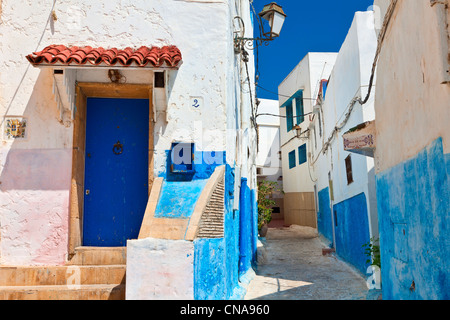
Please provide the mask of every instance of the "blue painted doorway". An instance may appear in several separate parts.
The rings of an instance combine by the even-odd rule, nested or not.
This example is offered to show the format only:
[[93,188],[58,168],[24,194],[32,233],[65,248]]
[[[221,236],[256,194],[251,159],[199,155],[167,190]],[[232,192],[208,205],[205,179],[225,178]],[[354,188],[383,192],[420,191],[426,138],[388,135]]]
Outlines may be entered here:
[[83,246],[96,246],[101,247],[126,246],[127,239],[137,239],[148,200],[149,100],[147,99],[128,99],[88,98],[86,116],[86,140],[85,173],[83,229]]

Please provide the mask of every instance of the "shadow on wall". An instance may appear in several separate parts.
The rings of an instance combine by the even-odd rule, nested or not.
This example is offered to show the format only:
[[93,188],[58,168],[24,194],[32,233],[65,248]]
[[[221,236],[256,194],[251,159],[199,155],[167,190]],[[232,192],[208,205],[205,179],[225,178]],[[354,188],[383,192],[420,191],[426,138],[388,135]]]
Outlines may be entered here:
[[[17,138],[3,142],[0,148],[1,167],[0,180],[1,234],[2,264],[13,265],[59,265],[64,264],[67,252],[69,195],[71,184],[72,160],[72,126],[66,127],[58,122],[59,113],[52,91],[52,69],[39,71],[37,76],[29,76],[34,85],[25,85],[21,82],[16,90],[7,110],[8,117],[2,119],[3,123],[12,118],[27,119],[25,138]],[[23,111],[15,111],[14,107],[21,104],[26,105]],[[1,133],[4,139],[4,124]]]
[[[154,111],[156,116],[154,120],[154,145],[156,150],[159,143],[159,139],[164,140],[166,131],[168,127],[167,124],[167,113],[168,111],[165,106],[167,105],[170,100],[171,95],[176,82],[177,77],[178,73],[178,70],[171,70],[169,74],[166,79],[167,81],[164,85],[168,88],[157,88],[158,94],[163,90],[165,96],[167,94],[166,98],[166,102],[161,107],[158,101],[158,97],[155,97],[153,100],[154,103],[156,99],[156,105],[152,106],[156,109]],[[157,150],[154,151],[157,152]]]
[[[0,190],[4,192],[10,190],[70,190],[70,184],[72,156],[71,144],[73,126],[67,128],[58,122],[58,111],[52,91],[51,69],[41,70],[28,100],[25,110],[22,115],[5,116],[2,120],[2,138],[4,142],[6,136],[5,132],[7,121],[13,119],[26,120],[25,138],[13,138],[13,143],[3,142],[0,152],[4,161],[0,177]],[[14,95],[12,103],[16,97]]]

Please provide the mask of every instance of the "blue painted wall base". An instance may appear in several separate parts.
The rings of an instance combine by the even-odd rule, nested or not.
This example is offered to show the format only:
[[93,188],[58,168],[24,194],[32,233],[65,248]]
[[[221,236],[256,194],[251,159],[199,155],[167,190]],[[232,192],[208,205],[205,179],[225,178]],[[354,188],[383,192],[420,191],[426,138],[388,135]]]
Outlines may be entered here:
[[162,185],[160,197],[155,212],[155,218],[171,218],[186,219],[191,217],[198,199],[200,196],[208,180],[204,179],[203,180],[181,181],[164,181]]
[[253,260],[256,256],[256,250],[257,234],[255,229],[257,218],[253,216],[255,212],[256,203],[254,203],[256,193],[248,188],[246,183],[241,184],[241,210],[233,210],[234,190],[234,169],[226,164],[225,179],[225,203],[224,238],[214,239],[198,239],[194,241],[194,300],[238,300],[243,299],[246,293],[246,286],[254,274],[252,267]]
[[241,178],[240,201],[240,219],[239,242],[239,275],[245,274],[252,266],[253,254],[253,241],[252,236],[253,230],[253,224],[251,198],[251,193],[247,183],[247,178]]
[[318,207],[317,218],[318,230],[319,234],[323,236],[326,240],[330,242],[330,247],[333,247],[333,227],[331,215],[331,209],[329,192],[329,188],[327,187],[318,192]]
[[448,300],[450,296],[450,209],[449,179],[450,167],[449,155],[443,155],[442,138],[439,138],[412,158],[378,174],[376,179],[380,236],[383,299],[405,299]]
[[363,245],[370,241],[370,237],[367,204],[365,193],[360,194],[336,204],[333,207],[335,215],[335,223],[336,253],[344,260],[352,265],[363,274],[366,274],[367,268],[370,264],[365,262],[368,258],[364,253]]

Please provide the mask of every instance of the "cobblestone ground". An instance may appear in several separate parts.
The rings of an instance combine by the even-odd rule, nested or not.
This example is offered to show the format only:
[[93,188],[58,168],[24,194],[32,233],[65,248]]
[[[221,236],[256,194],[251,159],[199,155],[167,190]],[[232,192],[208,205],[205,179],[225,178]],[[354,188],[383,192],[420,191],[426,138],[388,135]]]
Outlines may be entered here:
[[255,278],[249,284],[245,300],[366,300],[369,294],[365,279],[344,262],[333,255],[322,255],[322,248],[326,247],[317,235],[316,230],[308,227],[293,226],[284,228],[270,228],[263,247],[258,254],[260,264],[257,269]]

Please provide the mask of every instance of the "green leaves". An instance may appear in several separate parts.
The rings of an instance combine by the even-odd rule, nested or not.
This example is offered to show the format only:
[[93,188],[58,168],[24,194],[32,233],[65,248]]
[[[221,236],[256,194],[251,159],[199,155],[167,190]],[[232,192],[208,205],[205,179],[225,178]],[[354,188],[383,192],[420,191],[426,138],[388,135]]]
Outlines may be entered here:
[[276,202],[270,198],[270,197],[274,191],[278,191],[278,186],[277,182],[264,180],[258,183],[258,227],[261,228],[263,224],[269,223],[272,219],[272,211],[273,211],[272,207],[275,206]]
[[372,265],[375,265],[381,268],[381,258],[379,240],[378,238],[371,238],[369,242],[362,245],[364,249],[364,253],[368,258],[365,262]]

